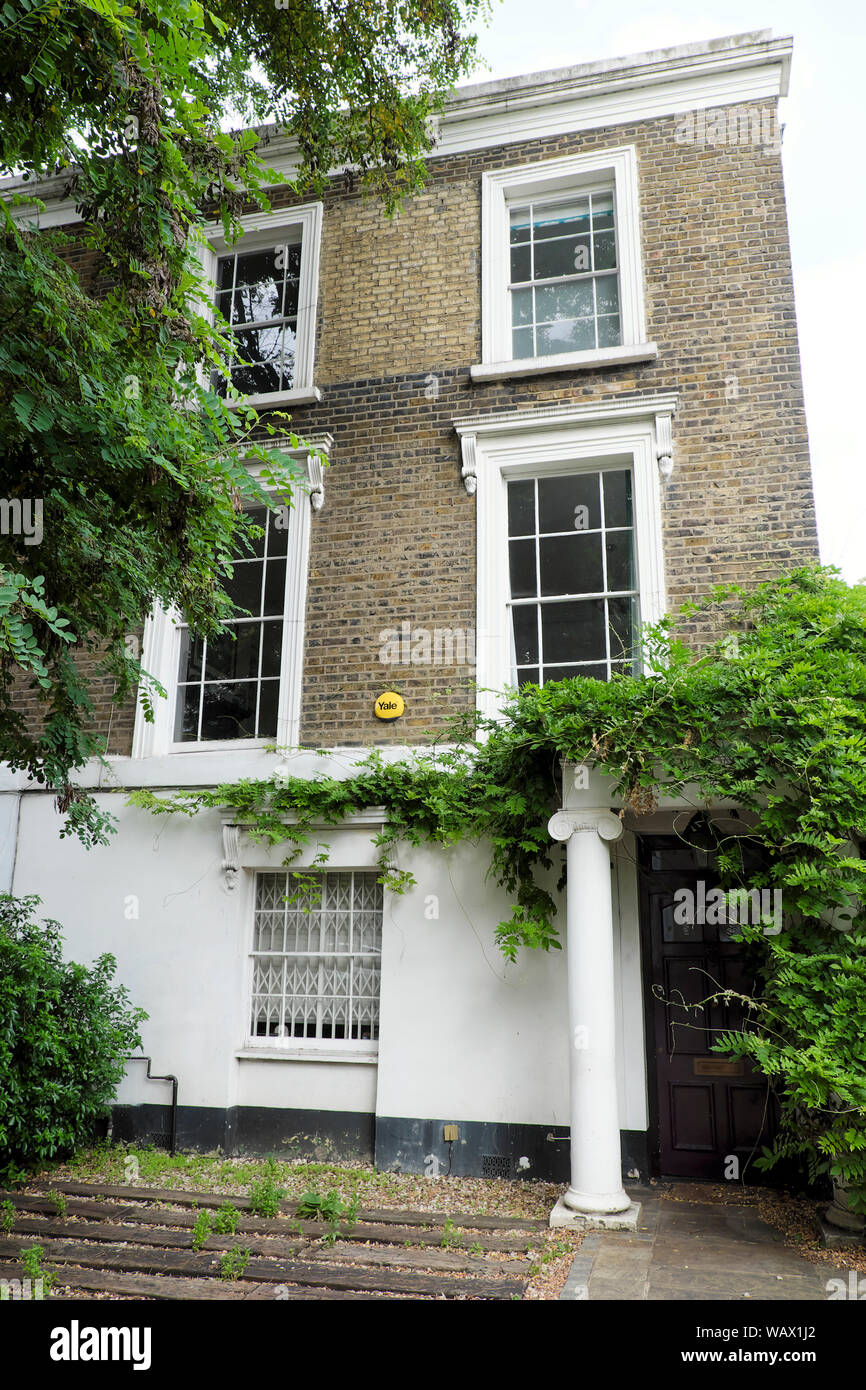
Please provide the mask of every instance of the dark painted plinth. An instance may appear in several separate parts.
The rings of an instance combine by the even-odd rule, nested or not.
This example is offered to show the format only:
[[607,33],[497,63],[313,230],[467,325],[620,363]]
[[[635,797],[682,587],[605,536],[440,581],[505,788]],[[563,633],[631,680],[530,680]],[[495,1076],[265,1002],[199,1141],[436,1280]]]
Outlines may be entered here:
[[[231,1155],[273,1156],[321,1161],[363,1160],[385,1170],[419,1174],[536,1179],[561,1183],[569,1180],[569,1131],[552,1126],[477,1122],[451,1117],[428,1119],[377,1116],[367,1113],[278,1109],[266,1107],[240,1107],[224,1109],[178,1106],[177,1143],[178,1150],[221,1151]],[[171,1113],[167,1105],[114,1106],[112,1114],[112,1138],[117,1141],[168,1148]],[[623,1177],[647,1179],[649,1160],[647,1134],[635,1130],[621,1133]],[[457,1124],[458,1139],[450,1143],[443,1138],[444,1125]]]

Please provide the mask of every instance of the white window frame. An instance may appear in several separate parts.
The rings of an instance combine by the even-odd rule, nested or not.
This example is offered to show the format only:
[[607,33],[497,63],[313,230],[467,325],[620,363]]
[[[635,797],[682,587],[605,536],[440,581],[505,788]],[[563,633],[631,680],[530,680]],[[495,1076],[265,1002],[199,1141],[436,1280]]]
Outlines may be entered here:
[[257,394],[244,397],[245,403],[255,408],[315,403],[321,399],[321,393],[314,383],[315,351],[323,204],[317,202],[274,212],[252,214],[239,219],[244,235],[237,241],[229,244],[219,228],[207,233],[196,242],[196,249],[208,285],[209,297],[207,303],[200,303],[198,307],[213,323],[215,311],[217,262],[220,256],[282,245],[300,239],[301,247],[294,383],[290,390]]
[[[289,440],[267,440],[267,445],[306,462],[311,491],[307,493],[302,487],[295,487],[289,515],[286,588],[276,737],[179,742],[174,739],[181,640],[183,620],[176,611],[169,611],[158,605],[146,621],[143,635],[141,665],[166,689],[167,699],[154,698],[154,722],[147,723],[140,699],[137,704],[132,747],[132,758],[263,749],[274,743],[290,747],[299,743],[305,620],[311,529],[311,511],[321,508],[323,494],[322,463],[306,450],[292,449]],[[308,442],[326,454],[333,440],[327,435],[311,438]],[[263,466],[258,462],[249,469],[257,477]]]
[[660,621],[666,610],[662,525],[662,492],[660,468],[668,471],[671,458],[671,419],[676,407],[676,395],[668,394],[598,405],[542,407],[536,410],[454,420],[454,425],[461,439],[464,481],[477,498],[476,525],[476,663],[477,707],[486,717],[499,718],[503,699],[512,682],[510,596],[508,545],[507,483],[515,479],[600,471],[605,468],[630,468],[633,475],[634,537],[640,623]]
[[[659,354],[656,344],[647,342],[640,232],[637,162],[635,146],[624,147],[545,161],[538,164],[489,172],[482,175],[482,362],[470,368],[472,380],[481,381],[651,360]],[[515,204],[559,198],[612,187],[614,196],[621,339],[619,346],[514,360],[511,335],[509,210]]]
[[[337,1061],[343,1059],[375,1061],[378,1057],[379,1039],[331,1039],[252,1035],[250,1028],[255,970],[255,920],[258,876],[263,873],[289,873],[293,871],[315,874],[339,873],[370,874],[376,878],[380,872],[378,867],[355,867],[328,863],[320,868],[303,869],[298,865],[292,865],[288,870],[282,865],[255,868],[250,873],[249,900],[248,955],[245,979],[245,1032],[242,1044],[242,1053],[246,1055],[263,1054],[281,1057],[290,1056],[301,1060],[307,1055]],[[384,948],[385,912],[385,891],[383,887],[380,958],[379,1031],[381,1036],[381,964]]]

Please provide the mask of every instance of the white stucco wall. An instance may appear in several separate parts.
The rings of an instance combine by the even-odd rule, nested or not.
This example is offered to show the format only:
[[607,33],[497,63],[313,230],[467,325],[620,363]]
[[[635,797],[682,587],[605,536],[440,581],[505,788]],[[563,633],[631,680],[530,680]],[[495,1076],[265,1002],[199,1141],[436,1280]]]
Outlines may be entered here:
[[[495,923],[510,916],[509,900],[485,875],[490,860],[485,846],[401,848],[397,862],[414,874],[418,885],[402,895],[385,892],[379,1063],[238,1059],[246,1045],[254,869],[279,868],[284,852],[242,842],[237,887],[229,890],[221,867],[224,852],[219,812],[159,818],[124,805],[124,795],[98,797],[119,820],[110,844],[86,852],[75,839],[59,840],[59,819],[49,795],[28,793],[22,796],[13,892],[40,894],[43,913],[63,923],[68,957],[88,962],[108,950],[118,959],[117,978],[151,1017],[142,1027],[144,1051],[153,1056],[153,1071],[177,1074],[181,1105],[223,1108],[233,1105],[359,1111],[388,1116],[540,1124],[567,1128],[569,1041],[563,952],[523,952],[515,966],[505,962],[494,941]],[[646,1128],[643,1019],[633,840],[627,834],[617,847],[613,873],[617,953],[620,1123],[623,1129]],[[323,830],[333,867],[374,867],[371,826]],[[144,1081],[144,1065],[133,1066],[118,1098],[127,1103],[168,1100],[169,1087]],[[310,863],[314,845],[299,863]]]

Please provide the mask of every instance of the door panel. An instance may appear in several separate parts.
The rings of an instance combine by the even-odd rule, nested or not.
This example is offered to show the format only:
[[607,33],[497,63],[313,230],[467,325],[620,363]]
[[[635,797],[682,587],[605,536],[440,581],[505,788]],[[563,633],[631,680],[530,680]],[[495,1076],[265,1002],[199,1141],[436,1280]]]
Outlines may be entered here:
[[699,880],[707,893],[716,881],[706,855],[698,855],[679,841],[654,837],[642,841],[641,907],[648,989],[649,1041],[654,1054],[657,1088],[659,1168],[663,1175],[724,1180],[727,1158],[737,1156],[741,1171],[771,1137],[775,1116],[767,1085],[748,1060],[734,1062],[710,1049],[722,1032],[740,1027],[744,1007],[735,999],[720,997],[727,991],[750,994],[755,984],[741,943],[729,939],[737,928],[705,921],[677,922],[674,911],[676,891],[689,887],[699,900]]

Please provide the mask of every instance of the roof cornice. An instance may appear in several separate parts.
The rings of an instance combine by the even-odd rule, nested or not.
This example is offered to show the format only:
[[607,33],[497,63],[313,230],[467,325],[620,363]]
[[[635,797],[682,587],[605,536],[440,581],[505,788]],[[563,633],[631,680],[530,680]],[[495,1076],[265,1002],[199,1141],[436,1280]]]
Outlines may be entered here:
[[[434,122],[435,144],[428,159],[583,130],[597,129],[714,107],[787,96],[793,42],[791,37],[772,38],[768,29],[696,43],[456,88]],[[53,206],[39,220],[43,226],[78,220],[71,202],[62,200],[73,171],[68,170],[37,183],[16,178],[0,180],[0,196],[29,191]],[[297,163],[297,144],[270,125],[260,129],[260,151],[266,163],[289,179]]]

